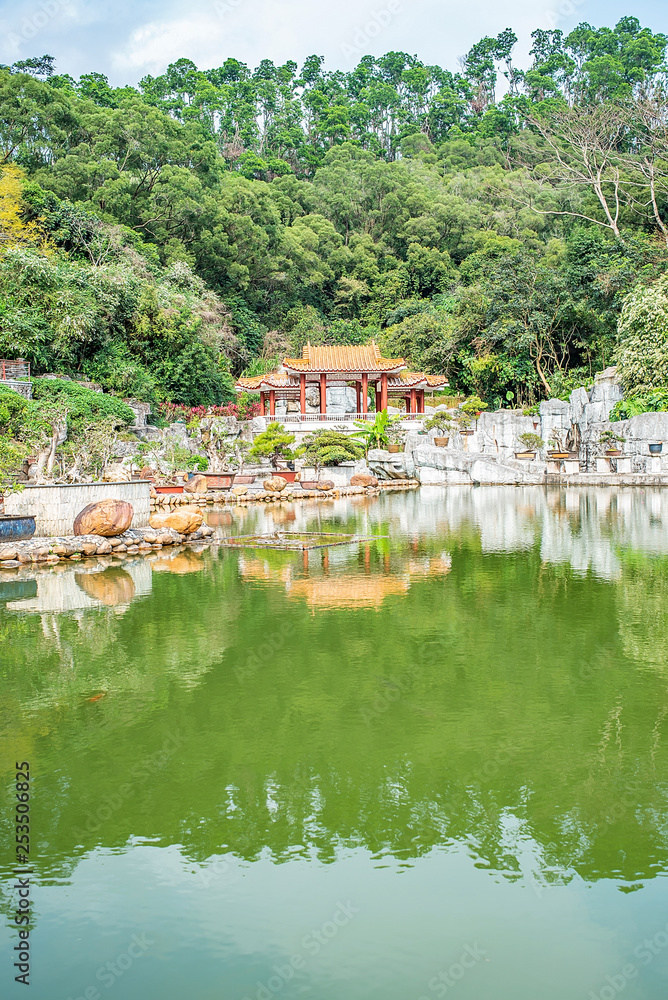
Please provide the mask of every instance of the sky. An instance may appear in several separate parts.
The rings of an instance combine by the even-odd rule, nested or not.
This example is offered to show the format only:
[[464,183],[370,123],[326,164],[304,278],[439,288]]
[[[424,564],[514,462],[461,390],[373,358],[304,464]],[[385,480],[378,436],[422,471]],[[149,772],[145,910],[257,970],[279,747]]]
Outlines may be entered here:
[[279,64],[293,58],[300,66],[307,55],[323,55],[327,69],[350,70],[364,54],[380,55],[393,49],[410,52],[425,62],[456,70],[460,59],[476,41],[510,26],[519,37],[515,62],[527,66],[531,31],[537,28],[559,28],[566,32],[584,20],[595,26],[610,25],[630,13],[654,31],[668,32],[668,5],[665,0],[504,0],[326,0],[192,0],[188,3],[167,0],[0,0],[0,64],[47,53],[56,57],[57,71],[75,76],[94,70],[106,74],[114,85],[135,84],[145,75],[162,73],[169,63],[186,56],[203,69],[221,65],[231,55],[254,67],[264,57]]

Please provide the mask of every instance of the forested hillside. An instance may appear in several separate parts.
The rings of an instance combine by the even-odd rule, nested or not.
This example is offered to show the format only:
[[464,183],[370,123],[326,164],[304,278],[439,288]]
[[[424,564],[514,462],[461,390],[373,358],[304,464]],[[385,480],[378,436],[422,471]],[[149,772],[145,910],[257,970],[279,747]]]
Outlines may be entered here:
[[48,55],[0,70],[0,356],[24,356],[38,372],[59,371],[96,380],[113,392],[154,401],[217,402],[231,397],[231,375],[271,364],[284,350],[298,351],[305,341],[354,342],[376,336],[388,353],[405,355],[414,366],[448,373],[454,389],[479,393],[493,404],[510,399],[526,404],[581,383],[616,357],[619,312],[628,293],[651,284],[666,271],[668,235],[668,120],[666,38],[627,16],[611,29],[580,25],[566,37],[559,31],[534,31],[529,71],[514,65],[515,34],[509,29],[472,47],[456,73],[402,53],[363,57],[351,72],[327,71],[319,57],[277,66],[266,59],[254,70],[234,59],[204,71],[184,59],[133,87],[114,88],[97,72],[75,79],[59,73]]

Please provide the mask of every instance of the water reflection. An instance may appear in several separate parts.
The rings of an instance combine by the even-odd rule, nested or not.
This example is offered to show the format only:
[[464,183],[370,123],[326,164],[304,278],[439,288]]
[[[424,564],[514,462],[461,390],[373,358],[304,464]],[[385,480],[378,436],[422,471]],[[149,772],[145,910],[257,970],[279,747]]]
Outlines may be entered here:
[[[550,491],[510,488],[422,489],[419,494],[381,496],[378,500],[209,512],[219,534],[269,531],[286,516],[292,530],[348,530],[378,536],[368,543],[300,553],[211,549],[156,552],[146,559],[65,567],[13,580],[36,591],[6,594],[0,619],[8,733],[42,761],[41,796],[51,813],[48,872],[63,873],[94,847],[122,849],[134,836],[181,846],[185,855],[200,861],[226,851],[250,861],[262,856],[333,859],[343,846],[409,860],[462,846],[483,867],[512,880],[562,881],[611,877],[642,883],[665,870],[668,854],[667,807],[668,643],[667,500],[661,491]],[[159,761],[137,793],[106,815],[99,815],[100,802],[115,801],[120,786],[137,787],[137,759]],[[46,827],[35,835],[46,847]]]

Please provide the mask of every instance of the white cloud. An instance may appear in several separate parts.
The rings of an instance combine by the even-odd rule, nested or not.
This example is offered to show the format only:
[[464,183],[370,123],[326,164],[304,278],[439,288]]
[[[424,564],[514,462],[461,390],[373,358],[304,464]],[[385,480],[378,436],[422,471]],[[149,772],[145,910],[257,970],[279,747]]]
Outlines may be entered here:
[[[301,65],[306,55],[325,55],[327,69],[350,69],[363,54],[379,55],[394,49],[416,54],[425,62],[456,70],[458,58],[484,35],[493,35],[510,26],[519,37],[516,57],[521,65],[527,62],[531,31],[538,27],[562,27],[565,31],[580,21],[612,24],[628,11],[628,0],[508,0],[503,4],[496,0],[314,0],[190,0],[187,4],[180,0],[0,0],[0,61],[8,62],[48,52],[55,56],[59,70],[76,76],[94,69],[108,74],[114,84],[134,83],[147,72],[161,73],[169,63],[184,55],[203,68],[219,66],[231,55],[253,66],[266,57],[278,64],[292,58]],[[664,0],[635,0],[635,14],[655,30],[660,30],[665,17]]]
[[123,45],[117,46],[111,57],[113,75],[129,79],[147,72],[161,72],[167,64],[185,55],[202,68],[220,65],[230,55],[255,66],[264,57],[280,63],[292,58],[301,63],[308,54],[325,55],[327,68],[350,69],[365,53],[379,55],[394,48],[415,53],[425,61],[456,69],[457,58],[484,34],[495,34],[507,27],[513,27],[527,52],[530,32],[537,27],[549,27],[560,0],[518,0],[502,9],[496,0],[474,0],[463,9],[460,1],[410,0],[345,1],[323,4],[294,0],[278,4],[272,0],[219,0],[192,9],[188,17],[153,19],[132,29]]

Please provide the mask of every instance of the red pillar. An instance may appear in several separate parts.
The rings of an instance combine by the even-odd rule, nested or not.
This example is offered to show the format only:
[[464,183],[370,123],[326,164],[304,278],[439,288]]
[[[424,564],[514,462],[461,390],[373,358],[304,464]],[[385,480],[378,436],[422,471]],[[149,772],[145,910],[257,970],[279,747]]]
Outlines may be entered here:
[[423,414],[425,413],[424,406],[424,390],[419,390],[418,395],[418,413]]
[[326,411],[326,373],[320,373],[320,413],[325,415]]
[[271,389],[269,393],[269,398],[270,416],[275,416],[275,401],[276,397],[275,390]]
[[362,403],[361,412],[365,415],[368,411],[368,376],[365,372],[362,376],[362,384],[361,393],[362,397],[361,402]]
[[359,379],[356,382],[356,411],[358,414],[362,412],[361,409],[361,385]]
[[266,401],[265,403],[266,396],[265,392],[260,392],[260,413],[262,416],[266,416]]
[[375,406],[376,412],[380,412],[381,408],[381,394],[376,385],[375,396]]
[[300,411],[303,416],[306,411],[306,376],[302,373],[300,376]]
[[381,378],[381,410],[386,410],[388,406],[388,378],[387,373],[382,373]]
[[417,413],[417,404],[416,391],[413,387],[410,392],[410,413],[413,414]]

